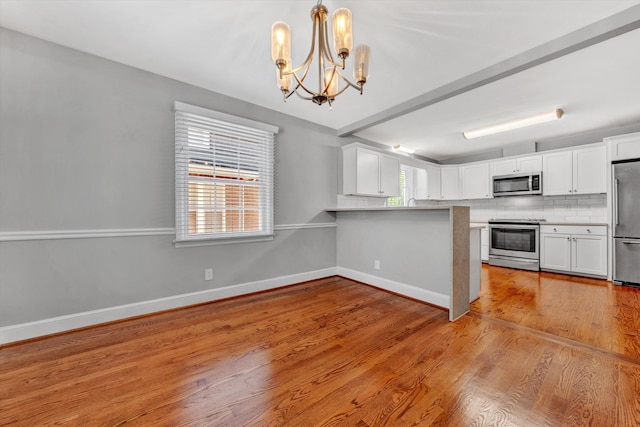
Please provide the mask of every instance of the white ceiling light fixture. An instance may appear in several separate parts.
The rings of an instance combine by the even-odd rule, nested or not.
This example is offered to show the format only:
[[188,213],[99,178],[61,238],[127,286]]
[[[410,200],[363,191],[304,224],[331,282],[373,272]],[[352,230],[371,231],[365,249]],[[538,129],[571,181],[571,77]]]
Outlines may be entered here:
[[393,148],[394,150],[402,152],[409,154],[411,154],[415,153],[415,150],[401,145],[394,145]]
[[515,120],[494,125],[474,130],[462,132],[465,139],[472,139],[494,134],[524,127],[535,125],[559,119],[563,116],[563,109],[557,109],[553,111]]
[[[329,102],[330,107],[336,97],[350,87],[354,88],[362,94],[364,85],[369,77],[370,47],[366,45],[357,46],[355,50],[353,76],[357,83],[351,83],[342,72],[345,67],[345,62],[353,47],[352,22],[350,10],[345,8],[337,9],[333,15],[333,38],[335,51],[340,62],[335,61],[330,47],[327,22],[328,14],[328,9],[322,4],[322,0],[318,0],[317,4],[311,9],[311,17],[313,21],[313,28],[311,48],[305,61],[298,67],[292,69],[291,52],[291,34],[289,25],[281,21],[273,23],[272,30],[272,58],[277,68],[276,73],[277,84],[283,94],[285,102],[294,92],[304,100],[310,100],[319,105]],[[309,88],[304,82],[314,58],[317,51],[318,87],[316,91]],[[310,96],[305,96],[300,93],[300,88]],[[339,87],[340,79],[344,81],[344,87]],[[292,88],[292,81],[295,77],[295,87]]]

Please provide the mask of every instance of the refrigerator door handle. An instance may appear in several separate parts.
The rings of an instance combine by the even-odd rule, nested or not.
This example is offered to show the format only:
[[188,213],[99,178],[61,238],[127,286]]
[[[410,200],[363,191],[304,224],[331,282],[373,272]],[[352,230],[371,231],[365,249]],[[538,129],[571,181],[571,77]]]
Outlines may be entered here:
[[640,241],[636,241],[622,240],[623,245],[624,244],[627,244],[640,245]]
[[613,196],[614,200],[613,203],[614,213],[614,217],[615,225],[619,225],[619,214],[618,195],[619,183],[619,179],[615,179],[614,181]]

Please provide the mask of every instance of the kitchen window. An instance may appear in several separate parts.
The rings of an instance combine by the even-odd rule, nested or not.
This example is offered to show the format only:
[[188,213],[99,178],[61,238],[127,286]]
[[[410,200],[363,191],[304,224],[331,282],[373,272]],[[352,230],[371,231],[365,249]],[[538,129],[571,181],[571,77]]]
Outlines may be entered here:
[[416,181],[417,179],[416,168],[401,163],[399,181],[400,179],[400,196],[388,198],[387,202],[387,206],[408,206],[410,200],[416,198]]
[[182,103],[175,102],[175,115],[176,242],[213,242],[222,243],[246,241],[267,240],[273,238],[273,163],[274,141],[278,128],[273,126]]

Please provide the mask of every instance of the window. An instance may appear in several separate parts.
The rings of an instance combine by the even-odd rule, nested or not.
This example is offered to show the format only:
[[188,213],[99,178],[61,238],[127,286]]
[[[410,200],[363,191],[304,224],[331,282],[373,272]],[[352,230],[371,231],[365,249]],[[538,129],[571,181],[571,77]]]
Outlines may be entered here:
[[265,239],[273,237],[273,162],[274,138],[279,128],[273,126],[181,103],[176,101],[175,114],[176,237],[176,242],[209,240],[228,241]]
[[417,169],[408,165],[401,164],[400,171],[400,196],[396,197],[388,198],[387,206],[409,206],[409,200],[417,198],[416,190],[417,186]]

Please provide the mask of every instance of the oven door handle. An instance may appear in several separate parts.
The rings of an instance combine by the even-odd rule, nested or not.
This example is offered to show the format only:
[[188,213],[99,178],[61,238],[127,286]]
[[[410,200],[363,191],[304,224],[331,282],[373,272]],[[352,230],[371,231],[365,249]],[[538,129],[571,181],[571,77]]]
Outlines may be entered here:
[[501,228],[514,229],[525,229],[529,230],[532,229],[534,230],[539,229],[539,225],[527,225],[507,224],[490,224],[489,227],[491,229]]

